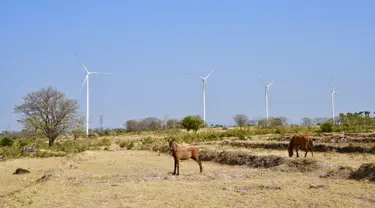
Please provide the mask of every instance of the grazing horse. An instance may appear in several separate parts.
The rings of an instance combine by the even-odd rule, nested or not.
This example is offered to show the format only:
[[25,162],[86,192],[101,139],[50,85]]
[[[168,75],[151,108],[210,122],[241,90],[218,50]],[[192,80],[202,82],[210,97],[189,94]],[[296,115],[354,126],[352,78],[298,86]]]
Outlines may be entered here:
[[[179,175],[179,168],[180,160],[187,160],[191,159],[195,160],[198,164],[200,168],[200,172],[201,174],[203,170],[201,162],[199,158],[199,154],[200,152],[198,148],[196,147],[178,147],[174,140],[170,140],[169,142],[169,146],[171,151],[174,158],[174,170],[173,174],[175,175]],[[177,169],[177,173],[176,171]]]
[[311,152],[313,158],[313,140],[311,136],[301,135],[296,135],[291,138],[288,148],[289,156],[290,157],[294,156],[293,155],[293,150],[295,150],[298,158],[299,156],[298,151],[300,147],[303,147],[305,150],[305,158],[307,155],[308,151],[312,151]]

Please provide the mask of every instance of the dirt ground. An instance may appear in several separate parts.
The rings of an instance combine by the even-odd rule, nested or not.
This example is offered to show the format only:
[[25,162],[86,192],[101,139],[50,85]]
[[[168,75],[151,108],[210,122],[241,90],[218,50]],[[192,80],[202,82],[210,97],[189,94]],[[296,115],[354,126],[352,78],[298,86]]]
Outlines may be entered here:
[[[375,184],[370,182],[341,179],[320,178],[317,173],[285,172],[269,169],[256,169],[245,167],[221,165],[209,162],[203,162],[204,173],[200,174],[198,165],[192,160],[182,163],[180,170],[180,176],[172,176],[173,160],[171,156],[147,151],[128,151],[124,150],[111,152],[105,151],[90,151],[75,155],[61,158],[47,158],[41,159],[25,158],[0,162],[0,207],[33,207],[37,208],[50,207],[172,207],[375,207]],[[11,175],[18,168],[24,168],[30,170],[31,174],[17,175]],[[359,159],[347,157],[342,160],[354,161]],[[316,153],[319,160],[323,158],[322,153]],[[271,153],[286,154],[277,151]],[[349,164],[358,164],[353,162],[345,162]],[[330,160],[336,160],[333,155]],[[38,181],[43,175],[43,179]]]

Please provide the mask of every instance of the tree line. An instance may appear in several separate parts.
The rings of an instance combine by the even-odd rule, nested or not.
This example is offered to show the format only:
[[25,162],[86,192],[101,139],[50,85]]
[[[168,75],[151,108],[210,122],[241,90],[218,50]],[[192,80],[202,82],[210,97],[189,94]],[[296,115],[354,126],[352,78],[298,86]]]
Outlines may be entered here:
[[[49,146],[52,146],[57,137],[62,134],[68,132],[72,132],[76,136],[84,135],[84,117],[78,115],[77,111],[80,105],[77,100],[67,98],[65,94],[50,86],[30,93],[23,97],[23,103],[14,107],[15,112],[21,114],[21,118],[17,121],[23,124],[23,131],[33,135],[43,136],[49,139]],[[124,124],[124,128],[126,132],[147,131],[151,131],[167,129],[179,129],[183,128],[187,130],[196,132],[201,128],[206,127],[206,125],[200,116],[187,116],[182,119],[168,119],[162,120],[155,117],[149,117],[138,120],[127,120]],[[371,111],[361,111],[354,113],[349,112],[345,114],[341,113],[335,118],[334,122],[330,119],[325,117],[312,119],[306,117],[301,119],[301,125],[306,126],[320,125],[329,122],[339,125],[354,126],[375,126],[375,116],[371,116]],[[275,127],[288,125],[286,117],[272,117],[268,119],[250,120],[245,114],[238,114],[233,117],[234,122],[241,128],[247,126],[266,126]],[[124,132],[123,129],[116,129],[116,132]],[[217,124],[211,127],[225,127]],[[104,130],[109,133],[108,129]]]

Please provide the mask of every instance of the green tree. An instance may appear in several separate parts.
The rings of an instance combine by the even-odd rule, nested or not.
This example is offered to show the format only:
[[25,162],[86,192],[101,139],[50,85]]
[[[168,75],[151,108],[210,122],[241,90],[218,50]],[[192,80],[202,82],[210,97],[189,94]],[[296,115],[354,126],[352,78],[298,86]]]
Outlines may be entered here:
[[182,127],[186,129],[187,131],[194,130],[192,131],[196,132],[201,128],[204,126],[204,121],[199,117],[201,116],[186,116],[180,123]]
[[25,128],[30,128],[36,131],[40,131],[44,136],[48,138],[49,142],[49,147],[53,145],[56,138],[61,134],[74,127],[76,123],[77,110],[79,107],[78,100],[68,99],[65,94],[50,86],[47,88],[43,88],[38,91],[29,93],[23,98],[23,104],[15,106],[15,112],[22,114],[22,118],[18,121],[23,124]]
[[326,122],[322,124],[321,123],[320,128],[321,132],[333,132],[333,124],[330,122]]

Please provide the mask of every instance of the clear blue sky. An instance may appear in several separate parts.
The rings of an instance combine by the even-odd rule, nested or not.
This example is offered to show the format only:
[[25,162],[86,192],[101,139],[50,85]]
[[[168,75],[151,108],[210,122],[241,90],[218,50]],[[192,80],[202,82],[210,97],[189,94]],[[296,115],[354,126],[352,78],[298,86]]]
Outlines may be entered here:
[[333,0],[301,1],[297,0],[283,1],[226,1],[222,0],[208,1],[174,1],[170,0],[150,1],[105,1],[83,0],[50,1],[2,0],[0,4],[0,97],[0,130],[7,128],[9,123],[11,129],[21,129],[16,121],[17,115],[13,113],[14,105],[22,103],[22,97],[27,93],[50,85],[54,86],[71,98],[78,99],[80,103],[80,113],[85,114],[85,90],[79,91],[85,74],[77,57],[73,56],[74,50],[90,70],[113,73],[105,76],[92,76],[90,80],[91,95],[91,127],[98,127],[100,115],[104,117],[104,127],[121,127],[125,120],[149,116],[177,118],[193,114],[202,114],[201,80],[188,75],[189,71],[201,75],[207,75],[213,68],[217,69],[208,80],[207,101],[207,119],[208,123],[233,124],[232,117],[239,112],[254,118],[265,117],[264,98],[264,86],[255,78],[259,76],[267,82],[275,80],[271,90],[270,116],[287,116],[291,123],[298,123],[302,117],[331,117],[330,96],[330,75],[341,98],[336,98],[336,113],[363,110],[375,111],[374,81],[375,77],[375,1],[368,0],[356,1]]

